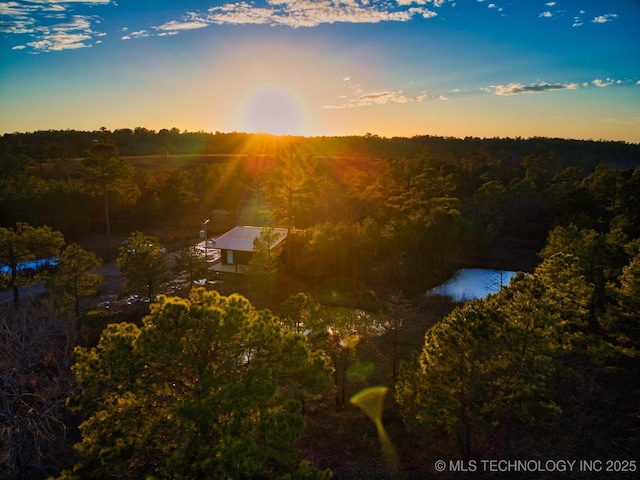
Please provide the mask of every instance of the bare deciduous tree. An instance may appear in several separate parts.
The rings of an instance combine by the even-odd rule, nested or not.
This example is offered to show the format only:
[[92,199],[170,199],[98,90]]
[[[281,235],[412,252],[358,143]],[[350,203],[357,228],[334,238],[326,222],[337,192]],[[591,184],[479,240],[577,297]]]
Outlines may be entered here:
[[75,381],[70,369],[75,332],[72,319],[56,317],[50,304],[24,301],[18,309],[4,309],[0,314],[0,479],[45,478],[59,471],[65,459],[73,460],[71,448],[66,442],[66,400],[75,387]]

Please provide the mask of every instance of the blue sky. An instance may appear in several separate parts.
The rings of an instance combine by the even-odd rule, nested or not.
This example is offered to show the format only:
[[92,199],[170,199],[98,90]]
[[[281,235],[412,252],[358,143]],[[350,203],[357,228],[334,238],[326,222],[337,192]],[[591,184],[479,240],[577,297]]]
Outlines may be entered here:
[[275,0],[233,3],[222,1],[29,0],[0,2],[0,133],[56,129],[176,128],[193,131],[238,131],[309,135],[359,135],[370,133],[388,137],[422,135],[497,137],[553,137],[640,142],[640,3],[636,0],[509,1],[505,0]]

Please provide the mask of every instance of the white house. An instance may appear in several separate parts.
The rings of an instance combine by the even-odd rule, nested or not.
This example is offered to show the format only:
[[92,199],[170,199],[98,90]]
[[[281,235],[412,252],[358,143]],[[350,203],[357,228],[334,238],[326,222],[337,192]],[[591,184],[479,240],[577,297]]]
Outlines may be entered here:
[[[262,231],[263,227],[248,226],[237,226],[215,239],[212,243],[213,247],[221,251],[221,260],[220,265],[215,269],[223,271],[234,271],[240,274],[248,264],[253,252],[254,240],[259,237]],[[273,230],[277,235],[276,241],[272,247],[273,248],[281,243],[286,239],[287,233],[287,229],[281,228],[274,228]],[[235,266],[234,270],[227,269],[230,266]]]

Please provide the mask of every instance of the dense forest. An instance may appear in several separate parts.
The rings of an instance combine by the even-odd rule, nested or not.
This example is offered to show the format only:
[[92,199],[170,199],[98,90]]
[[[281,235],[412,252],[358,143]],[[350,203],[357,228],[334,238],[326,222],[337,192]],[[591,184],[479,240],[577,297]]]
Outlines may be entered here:
[[[471,474],[488,478],[515,470],[491,470],[494,461],[600,461],[611,478],[631,478],[640,458],[640,144],[537,138],[528,139],[341,137],[295,137],[137,129],[93,132],[57,131],[6,134],[0,138],[0,284],[10,295],[1,307],[0,468],[1,478],[454,478]],[[196,244],[205,219],[210,237],[240,225],[264,226],[246,275],[212,276]],[[485,299],[463,302],[423,295],[463,266],[518,270],[511,284]],[[116,310],[104,302],[106,288],[98,267],[111,265],[123,279],[119,296],[137,299]],[[518,478],[566,478],[567,472],[531,468],[518,471]],[[284,248],[270,250],[271,226],[289,230]],[[27,260],[54,259],[46,268],[21,268]],[[36,284],[44,287],[38,296],[23,295]],[[588,476],[574,464],[573,479]]]
[[[156,131],[138,127],[134,129],[118,129],[108,134],[122,156],[161,155],[230,154],[272,155],[283,141],[295,141],[304,145],[306,150],[315,156],[373,156],[377,157],[415,155],[426,152],[451,158],[471,157],[481,150],[501,155],[503,161],[517,161],[528,155],[538,155],[550,160],[557,159],[564,166],[593,167],[603,160],[618,168],[636,166],[638,145],[622,142],[568,140],[536,137],[527,139],[519,138],[464,138],[425,136],[383,138],[375,135],[336,137],[288,137],[234,132],[230,133],[182,132],[176,128]],[[2,153],[12,155],[25,155],[37,162],[44,160],[83,158],[90,143],[98,140],[104,132],[104,128],[98,131],[57,130],[7,134],[1,137]]]

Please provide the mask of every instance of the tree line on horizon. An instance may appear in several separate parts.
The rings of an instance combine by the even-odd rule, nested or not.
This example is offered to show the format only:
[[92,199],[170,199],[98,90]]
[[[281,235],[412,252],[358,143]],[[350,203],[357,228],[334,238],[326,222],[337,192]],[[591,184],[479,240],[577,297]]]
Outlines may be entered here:
[[[602,160],[617,168],[636,166],[640,145],[619,141],[579,140],[541,137],[525,138],[488,138],[468,137],[462,138],[427,135],[418,135],[411,137],[383,137],[369,133],[363,135],[306,137],[237,132],[198,132],[182,131],[177,128],[153,130],[142,127],[116,129],[109,133],[122,156],[218,154],[273,155],[282,143],[296,142],[302,144],[312,155],[333,157],[364,156],[373,157],[414,155],[427,151],[434,155],[456,157],[468,156],[482,149],[506,157],[512,157],[514,161],[527,155],[554,156],[561,158],[565,165],[592,168]],[[107,129],[103,128],[93,131],[57,130],[6,133],[0,137],[0,153],[18,156],[24,154],[37,163],[65,159],[75,159],[84,157],[88,145],[100,139]]]

